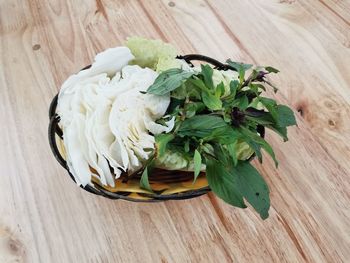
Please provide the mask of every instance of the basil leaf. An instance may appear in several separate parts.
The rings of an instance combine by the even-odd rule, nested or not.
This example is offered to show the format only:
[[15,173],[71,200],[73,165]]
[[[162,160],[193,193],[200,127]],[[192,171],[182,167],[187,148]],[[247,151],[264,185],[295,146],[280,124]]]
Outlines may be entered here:
[[214,90],[214,87],[212,78],[213,74],[213,70],[212,67],[207,64],[201,64],[201,73],[203,76],[205,85],[211,90]]
[[270,205],[269,190],[267,184],[258,172],[249,162],[243,161],[239,161],[235,167],[232,161],[225,165],[224,165],[219,161],[212,158],[206,158],[206,173],[208,182],[211,189],[215,194],[226,202],[234,206],[245,208],[243,197],[247,200],[260,215],[262,219],[266,219],[268,216],[268,212]]
[[276,101],[272,99],[263,97],[259,97],[259,101],[263,104],[270,113],[275,120],[277,121],[278,117],[277,108],[276,110],[277,105]]
[[178,114],[179,110],[180,107],[184,104],[185,100],[183,99],[171,98],[170,103],[166,112],[168,114]]
[[241,84],[243,84],[244,80],[245,72],[253,66],[252,64],[248,64],[240,63],[229,60],[227,60],[227,63],[236,70],[239,74],[239,79]]
[[187,98],[188,94],[187,88],[184,84],[183,82],[180,86],[171,92],[171,97],[177,99],[181,100],[185,100]]
[[242,208],[246,208],[246,205],[244,204],[243,197],[238,188],[238,182],[237,177],[233,176],[232,175],[229,170],[218,161],[213,158],[206,158],[206,175],[209,185],[211,189],[218,197],[222,199],[229,204],[238,207]]
[[272,130],[282,137],[284,141],[284,142],[288,141],[287,132],[287,128],[285,127],[281,127],[274,125],[268,125],[264,126]]
[[282,127],[290,126],[292,125],[296,125],[296,120],[294,114],[294,112],[288,107],[284,105],[277,105],[277,103],[273,100],[268,98],[260,97],[259,100],[268,110],[273,118],[276,122],[277,126]]
[[247,96],[245,95],[241,95],[243,96],[238,97],[233,101],[232,106],[233,107],[237,107],[241,110],[245,110],[249,105],[249,100]]
[[153,192],[152,188],[151,188],[148,178],[148,167],[146,167],[143,172],[140,180],[140,187],[143,189]]
[[238,132],[230,126],[228,125],[226,125],[226,126],[213,129],[207,137],[203,138],[204,141],[212,141],[217,142],[223,145],[231,144],[235,142],[240,137],[240,133]]
[[253,65],[251,64],[246,64],[238,62],[231,61],[230,59],[226,61],[228,62],[227,63],[232,67],[238,72],[239,72],[241,68],[242,69],[245,71],[251,68],[252,68]]
[[185,139],[184,146],[184,150],[187,154],[190,150],[190,141],[188,138],[186,141]]
[[189,102],[191,103],[187,103],[184,108],[185,112],[187,118],[191,118],[192,117],[197,113],[202,111],[206,108],[205,107],[204,103],[200,102]]
[[207,88],[202,80],[197,78],[192,78],[188,80],[189,82],[190,83],[195,86],[199,88],[203,91],[210,92],[208,88]]
[[225,86],[223,82],[220,82],[217,86],[215,92],[215,96],[219,98],[225,93]]
[[251,87],[251,86],[255,89],[257,89],[257,92],[259,88],[262,90],[266,91],[266,89],[264,85],[255,83],[252,83],[248,86]]
[[264,67],[266,68],[264,69],[270,73],[277,73],[281,72],[277,69],[270,66],[266,66],[268,67]]
[[202,162],[201,154],[196,150],[195,151],[194,156],[193,161],[194,159],[194,179],[193,183],[195,182],[199,174],[200,174]]
[[274,93],[277,93],[278,89],[277,87],[268,81],[265,80],[265,83],[269,85],[269,86],[273,88]]
[[215,157],[225,168],[229,163],[229,155],[227,153],[226,148],[224,148],[224,146],[218,143],[217,143],[212,144],[212,145],[214,152]]
[[276,111],[277,111],[278,118],[277,119],[277,125],[281,127],[296,125],[296,120],[294,114],[294,113],[288,106],[282,105],[277,105]]
[[176,89],[182,85],[182,83],[193,75],[194,75],[194,72],[183,71],[182,69],[174,68],[175,69],[170,69],[163,72],[158,76],[153,84],[148,88],[147,93],[158,95],[164,95],[171,91],[175,90]]
[[167,146],[168,143],[175,138],[174,134],[169,133],[167,134],[160,134],[155,136],[156,145],[157,153],[157,157],[163,156],[165,153]]
[[227,150],[230,156],[232,161],[233,161],[234,166],[236,166],[238,162],[236,151],[236,145],[238,140],[234,141],[236,142],[226,145]]
[[260,147],[261,147],[271,156],[275,163],[275,166],[278,167],[278,162],[276,158],[273,150],[271,146],[262,138],[256,133],[251,131],[247,128],[240,126],[239,130],[244,137],[245,137],[245,141],[251,146],[257,155],[261,163],[262,159],[262,156],[260,151]]
[[249,145],[254,151],[260,163],[262,163],[262,156],[261,149],[261,145],[260,145],[252,140],[246,139],[246,141]]
[[201,95],[202,95],[202,99],[205,105],[211,110],[220,110],[222,107],[222,101],[217,97],[207,92],[203,91]]
[[238,88],[239,84],[240,83],[236,80],[234,80],[230,82],[230,96],[232,96],[232,98],[235,98]]
[[248,162],[239,161],[236,167],[232,167],[232,175],[237,176],[238,188],[242,195],[253,207],[260,215],[262,219],[266,219],[269,216],[268,211],[270,206],[269,189],[264,179],[254,167]]
[[270,113],[266,112],[265,112],[259,116],[251,116],[250,113],[246,112],[246,116],[245,116],[247,120],[250,120],[258,124],[265,125],[263,126],[270,125],[275,125],[276,122],[275,122]]
[[178,135],[183,137],[184,136],[196,136],[202,138],[209,135],[213,129],[227,126],[226,122],[220,117],[216,116],[208,115],[197,115],[182,122],[178,130]]

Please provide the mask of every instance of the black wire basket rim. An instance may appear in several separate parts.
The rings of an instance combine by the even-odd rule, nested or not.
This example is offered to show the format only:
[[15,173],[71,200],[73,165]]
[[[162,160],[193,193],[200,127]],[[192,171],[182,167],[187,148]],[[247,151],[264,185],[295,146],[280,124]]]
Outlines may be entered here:
[[[128,196],[132,192],[111,192],[94,183],[94,187],[90,185],[80,186],[83,189],[94,194],[103,196],[110,199],[122,199],[127,201],[140,202],[155,202],[171,200],[183,200],[201,196],[211,191],[209,186],[194,190],[190,190],[183,192],[165,195],[153,193],[154,194],[136,193],[139,195],[149,199],[138,199]],[[76,182],[68,167],[66,160],[62,156],[57,146],[56,135],[63,140],[63,133],[58,124],[60,119],[56,112],[59,93],[55,95],[50,104],[49,111],[49,118],[50,120],[48,130],[48,136],[50,147],[58,163],[66,170],[73,181]],[[194,60],[203,61],[212,64],[216,69],[223,70],[237,70],[227,64],[223,64],[217,60],[210,57],[198,54],[189,54],[187,55],[181,55],[177,56],[178,59],[182,59],[192,66],[193,66],[192,61]],[[265,128],[258,124],[257,131],[262,138],[265,134]],[[255,157],[254,153],[248,160],[249,162]],[[90,68],[91,64],[81,69],[84,70]]]

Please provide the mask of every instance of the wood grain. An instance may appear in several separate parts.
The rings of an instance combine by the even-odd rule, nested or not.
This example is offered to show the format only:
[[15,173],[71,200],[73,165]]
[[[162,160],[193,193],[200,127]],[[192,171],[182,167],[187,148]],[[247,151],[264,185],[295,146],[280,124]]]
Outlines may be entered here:
[[[134,0],[80,0],[76,1],[0,0],[0,146],[0,262],[350,262],[350,63],[350,2],[343,0],[268,0],[215,0],[138,1]],[[142,204],[108,200],[82,191],[74,185],[52,156],[47,142],[48,104],[66,77],[89,63],[98,51],[121,44],[125,38],[133,35],[160,38],[176,45],[181,53],[199,52],[223,60],[228,58],[278,67],[282,73],[270,79],[280,87],[280,93],[270,95],[291,106],[298,115],[298,127],[290,129],[290,141],[284,144],[275,134],[268,133],[267,138],[276,150],[280,165],[277,171],[267,155],[262,165],[255,163],[271,187],[271,201],[270,218],[264,222],[250,208],[241,210],[230,207],[211,194],[191,200],[151,204]]]

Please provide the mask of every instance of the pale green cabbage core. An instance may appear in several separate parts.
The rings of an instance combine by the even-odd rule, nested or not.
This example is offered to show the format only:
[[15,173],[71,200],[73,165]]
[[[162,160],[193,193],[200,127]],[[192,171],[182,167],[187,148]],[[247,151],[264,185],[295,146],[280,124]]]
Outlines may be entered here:
[[147,67],[157,71],[158,72],[163,71],[170,68],[177,68],[180,66],[180,62],[176,58],[178,53],[174,46],[171,45],[160,40],[152,40],[140,37],[131,37],[126,40],[126,45],[131,51],[135,58],[128,64],[138,65],[142,67]]
[[[167,150],[164,155],[156,159],[156,164],[155,162],[156,167],[168,170],[177,170],[194,171],[194,163],[193,158],[187,158],[183,156],[180,152]],[[245,142],[240,141],[235,145],[237,160],[247,160],[252,156],[254,152],[250,146]],[[202,164],[201,170],[205,172],[205,165]]]

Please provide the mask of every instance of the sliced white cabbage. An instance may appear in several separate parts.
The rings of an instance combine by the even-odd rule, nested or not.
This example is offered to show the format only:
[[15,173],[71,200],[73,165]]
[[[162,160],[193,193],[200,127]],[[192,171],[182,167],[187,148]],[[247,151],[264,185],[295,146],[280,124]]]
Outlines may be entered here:
[[154,134],[171,131],[174,125],[174,119],[168,121],[165,126],[158,124],[156,120],[163,117],[170,102],[170,96],[158,96],[140,93],[140,91],[146,91],[158,75],[155,71],[137,66],[126,66],[133,57],[129,49],[124,47],[107,50],[97,55],[91,68],[80,72],[68,78],[62,86],[58,100],[57,112],[61,119],[60,123],[64,134],[64,143],[67,154],[67,164],[70,171],[79,185],[91,184],[91,177],[93,176],[99,179],[101,184],[114,186],[115,180],[124,171],[133,172],[140,168],[145,160],[149,158],[151,151],[154,147]]
[[89,165],[86,161],[87,157],[87,142],[84,134],[85,124],[85,117],[81,114],[76,114],[72,121],[71,125],[64,129],[64,143],[67,154],[67,164],[70,171],[74,177],[77,184],[81,185],[85,185],[89,183],[91,179],[91,173]]
[[143,162],[149,158],[151,153],[150,149],[154,149],[154,145],[155,141],[153,136],[149,134],[150,131],[153,135],[168,131],[168,132],[174,127],[173,120],[169,122],[167,126],[163,126],[154,122],[159,118],[163,117],[170,102],[170,95],[162,96],[156,96],[149,94],[143,94],[154,81],[158,74],[154,71],[150,69],[137,66],[125,66],[122,71],[122,77],[116,85],[122,86],[123,92],[116,97],[113,103],[110,115],[109,122],[112,131],[116,138],[120,139],[126,147],[129,162],[126,168],[131,172],[138,170],[142,166]]
[[78,73],[70,76],[63,84],[60,91],[60,95],[69,93],[75,91],[75,85],[82,80],[92,76],[95,76],[104,73],[110,76],[115,74],[131,61],[134,57],[131,52],[127,47],[117,47],[115,48],[110,48],[100,53],[95,56],[95,60],[89,69],[82,70]]

